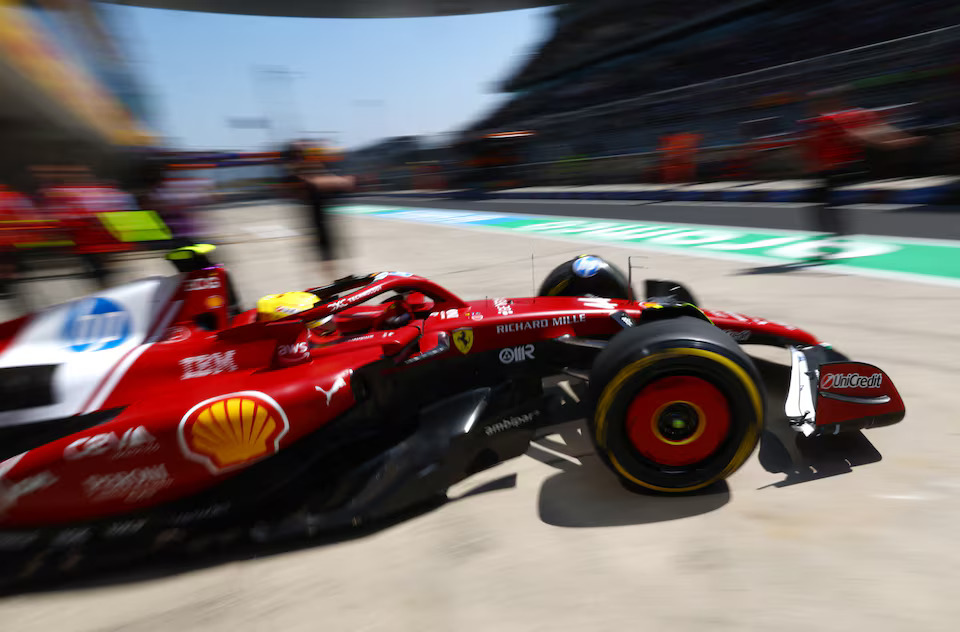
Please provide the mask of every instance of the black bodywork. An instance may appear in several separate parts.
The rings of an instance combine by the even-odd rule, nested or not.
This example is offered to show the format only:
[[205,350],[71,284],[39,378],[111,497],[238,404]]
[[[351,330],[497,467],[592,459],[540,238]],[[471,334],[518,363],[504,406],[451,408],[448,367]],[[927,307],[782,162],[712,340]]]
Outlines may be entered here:
[[[262,542],[376,524],[405,511],[444,502],[448,488],[472,475],[525,453],[539,429],[588,416],[584,376],[600,346],[568,340],[538,343],[535,361],[519,366],[500,364],[495,351],[423,363],[387,358],[355,370],[351,382],[358,404],[345,414],[305,438],[201,494],[141,512],[86,523],[30,529],[0,531],[0,554],[5,572],[63,571],[64,560],[97,566],[143,554],[229,539]],[[558,385],[566,372],[567,385]]]
[[[545,428],[590,416],[592,403],[587,386],[589,371],[606,341],[566,337],[535,343],[535,359],[521,364],[501,364],[496,351],[450,356],[431,362],[422,362],[431,352],[413,356],[414,348],[354,370],[350,384],[357,403],[350,411],[271,457],[249,467],[215,487],[194,496],[146,510],[97,521],[32,529],[0,530],[0,580],[84,566],[107,564],[116,559],[126,562],[140,554],[183,548],[202,548],[213,542],[243,540],[261,542],[312,535],[384,522],[403,512],[444,502],[448,488],[468,477],[526,452],[531,440]],[[104,411],[104,415],[49,427],[49,432],[21,437],[17,453],[113,418],[118,411]],[[670,309],[648,311],[652,319],[667,315],[671,309],[699,311],[679,299],[693,299],[683,287],[671,282],[649,281],[646,288]],[[366,279],[350,276],[312,291],[326,299]],[[635,325],[622,311],[610,315],[623,329]],[[443,336],[435,353],[444,352],[452,342]]]

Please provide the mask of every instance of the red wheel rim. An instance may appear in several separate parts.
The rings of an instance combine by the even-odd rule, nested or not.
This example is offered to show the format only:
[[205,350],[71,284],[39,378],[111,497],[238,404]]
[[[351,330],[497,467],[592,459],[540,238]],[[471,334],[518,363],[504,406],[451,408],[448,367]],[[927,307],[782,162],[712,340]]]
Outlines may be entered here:
[[726,397],[715,385],[701,378],[690,376],[672,376],[658,379],[645,386],[634,398],[628,407],[626,429],[631,444],[642,456],[659,464],[671,466],[685,466],[704,460],[717,450],[727,436],[730,426],[730,408]]

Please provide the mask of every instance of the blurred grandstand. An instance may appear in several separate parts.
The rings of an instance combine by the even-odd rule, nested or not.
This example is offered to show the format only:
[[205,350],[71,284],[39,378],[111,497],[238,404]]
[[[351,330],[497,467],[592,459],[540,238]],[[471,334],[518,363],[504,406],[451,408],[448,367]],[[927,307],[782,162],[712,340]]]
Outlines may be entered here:
[[154,142],[149,126],[144,96],[127,61],[127,56],[100,6],[92,2],[78,1],[69,2],[4,0],[0,5],[0,84],[4,97],[0,103],[0,139],[7,150],[0,154],[0,182],[29,187],[28,166],[40,164],[88,164],[100,170],[114,170],[131,148],[141,148]]
[[[512,145],[513,155],[500,164],[511,169],[510,180],[532,185],[619,183],[661,180],[663,154],[684,141],[696,155],[694,180],[796,177],[804,170],[796,144],[806,110],[803,97],[808,91],[841,85],[851,88],[855,105],[886,110],[889,119],[933,138],[921,155],[877,158],[879,176],[956,173],[960,99],[956,88],[960,42],[960,5],[939,0],[905,3],[894,0],[765,0],[664,2],[659,0],[576,0],[553,10],[551,33],[500,86],[512,97],[459,135],[457,159],[447,167],[449,187],[476,177],[475,165],[493,152],[489,140],[521,130],[533,133]],[[408,188],[413,184],[394,173],[391,188]],[[504,181],[502,174],[489,176],[488,182]]]

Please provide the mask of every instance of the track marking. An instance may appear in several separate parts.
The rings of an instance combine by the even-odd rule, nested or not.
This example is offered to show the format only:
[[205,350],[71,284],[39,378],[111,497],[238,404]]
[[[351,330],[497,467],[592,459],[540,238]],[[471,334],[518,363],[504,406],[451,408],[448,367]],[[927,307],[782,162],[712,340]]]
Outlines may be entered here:
[[804,267],[803,271],[821,274],[845,274],[960,288],[960,241],[854,235],[835,241],[827,240],[825,235],[808,231],[623,220],[602,220],[565,216],[470,211],[466,210],[366,205],[353,205],[334,209],[339,213],[374,217],[378,219],[460,227],[471,230],[522,235],[571,243],[594,243],[678,255],[731,260],[775,266],[795,264],[812,255],[817,247],[834,245],[839,251],[828,265]]
[[658,204],[657,200],[591,200],[569,199],[515,199],[506,198],[497,200],[498,203],[509,204],[543,204],[556,205],[561,204],[613,206],[636,206],[643,205]]

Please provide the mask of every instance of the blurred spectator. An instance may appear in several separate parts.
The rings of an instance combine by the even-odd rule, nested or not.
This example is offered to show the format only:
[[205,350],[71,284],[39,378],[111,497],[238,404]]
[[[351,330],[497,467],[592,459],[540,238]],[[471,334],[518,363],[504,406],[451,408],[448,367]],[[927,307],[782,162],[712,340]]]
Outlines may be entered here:
[[29,197],[5,185],[0,184],[0,298],[9,298],[12,294],[12,287],[17,278],[19,270],[19,263],[17,255],[17,247],[28,239],[30,232],[29,228],[25,228],[25,222],[37,219],[35,208]]
[[[874,107],[905,102],[907,95],[913,95],[915,119],[942,125],[960,120],[956,97],[943,97],[952,81],[954,60],[960,48],[959,28],[915,41],[893,40],[960,23],[960,5],[942,0],[923,0],[910,5],[892,0],[853,0],[837,3],[786,0],[777,3],[739,2],[646,3],[642,12],[625,0],[577,2],[558,12],[553,35],[505,85],[517,94],[471,129],[541,128],[544,120],[557,131],[540,135],[543,141],[556,145],[582,142],[583,138],[598,138],[602,147],[591,155],[652,151],[658,138],[678,125],[702,128],[706,147],[737,142],[738,122],[760,116],[801,117],[792,94],[800,83],[809,89],[865,80],[864,103]],[[735,77],[747,73],[848,50],[838,57],[815,60],[806,66],[773,69],[761,76]],[[630,99],[643,99],[638,103],[625,103],[616,110],[605,105]],[[890,43],[877,48],[861,48],[882,42]],[[536,159],[559,159],[559,154]]]
[[72,253],[80,259],[88,276],[94,280],[101,289],[108,287],[112,272],[111,254],[130,250],[130,246],[117,240],[109,231],[98,216],[103,212],[135,210],[136,204],[134,198],[114,185],[98,180],[86,165],[42,165],[32,168],[37,184],[36,205],[43,219],[55,221],[55,229],[70,241]]
[[333,199],[340,193],[354,190],[356,183],[354,177],[345,177],[335,174],[326,164],[322,150],[305,141],[297,141],[290,144],[285,152],[285,165],[287,174],[283,181],[283,189],[288,197],[303,204],[308,211],[308,216],[314,232],[315,244],[321,262],[320,273],[321,277],[336,276],[334,265],[342,245],[338,243],[331,224],[328,211]]
[[700,134],[693,132],[681,132],[668,135],[663,138],[663,143],[660,148],[663,156],[662,164],[663,183],[676,183],[691,182],[696,179],[696,156],[697,148],[702,138]]
[[[842,88],[811,93],[810,108],[815,117],[804,122],[811,128],[808,137],[808,157],[812,174],[820,183],[814,203],[812,217],[815,230],[837,236],[847,234],[843,211],[831,203],[833,195],[837,188],[864,180],[868,177],[866,154],[868,147],[889,151],[916,145],[922,139],[904,133],[887,123],[876,111],[848,106]],[[822,259],[827,252],[822,249],[816,259]]]
[[172,234],[176,246],[195,244],[207,232],[201,224],[199,217],[199,210],[213,201],[209,181],[203,178],[178,175],[171,170],[147,195],[150,210],[155,210],[162,218]]

